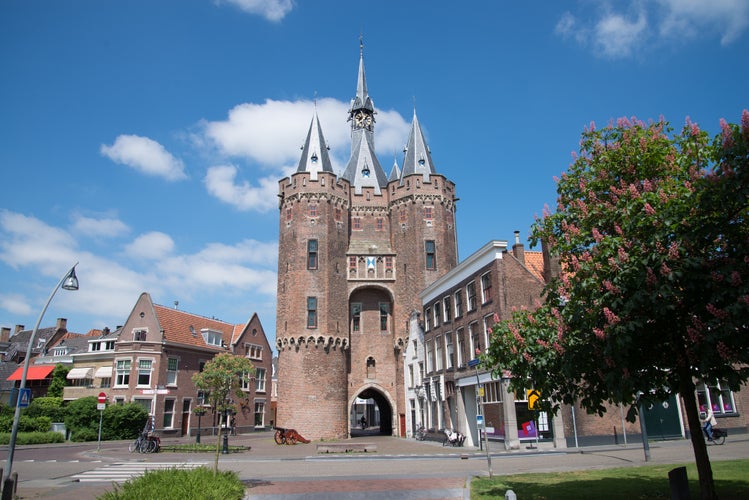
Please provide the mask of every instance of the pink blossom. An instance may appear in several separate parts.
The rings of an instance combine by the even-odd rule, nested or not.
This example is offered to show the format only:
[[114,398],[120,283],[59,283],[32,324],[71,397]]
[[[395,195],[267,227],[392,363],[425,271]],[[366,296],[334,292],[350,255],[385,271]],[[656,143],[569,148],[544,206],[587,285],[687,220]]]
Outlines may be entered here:
[[742,279],[740,273],[737,271],[733,271],[731,274],[730,280],[730,284],[735,287],[739,287],[742,283]]
[[531,355],[527,352],[525,352],[524,351],[523,356],[528,363],[531,363],[533,359]]
[[711,278],[712,278],[714,282],[718,283],[722,282],[724,278],[722,274],[720,272],[714,271],[712,272],[711,273]]
[[562,354],[564,353],[564,349],[558,342],[554,342],[553,345],[554,348],[557,353]]
[[604,307],[603,310],[604,315],[609,325],[614,325],[620,322],[620,318],[607,307]]
[[732,130],[730,126],[722,117],[719,121],[722,131],[723,145],[725,148],[729,148],[733,146],[733,135]]
[[499,315],[495,312],[493,315],[493,319],[494,323],[499,323],[500,321]]
[[629,257],[628,253],[623,249],[625,248],[619,247],[617,253],[618,253],[618,257],[621,262],[626,263],[629,261]]
[[668,276],[671,272],[671,268],[667,265],[665,261],[661,263],[660,272],[663,277]]
[[598,339],[603,340],[605,339],[605,334],[604,330],[601,329],[596,327],[597,328],[593,328],[593,331],[595,335]]
[[647,215],[652,216],[656,214],[656,212],[654,208],[648,203],[646,202],[643,207]]
[[545,340],[541,339],[537,339],[536,342],[539,345],[545,348],[548,348],[549,344]]
[[647,270],[646,283],[651,286],[655,285],[657,282],[657,278],[652,268],[648,267]]
[[674,260],[678,259],[679,255],[679,246],[677,242],[671,242],[670,246],[669,244],[669,248],[668,257],[673,260]]
[[732,357],[732,353],[730,348],[722,341],[719,341],[716,347],[717,347],[718,352],[722,358],[726,361],[731,361]]
[[741,126],[742,134],[745,140],[749,140],[749,112],[746,108],[742,111]]
[[592,230],[592,234],[596,242],[599,243],[603,240],[603,237],[597,228],[594,227]]
[[719,319],[724,319],[728,314],[726,311],[718,308],[713,304],[709,302],[706,306],[707,311],[715,317]]
[[609,280],[604,280],[603,282],[603,286],[605,290],[616,295],[620,294],[619,293],[619,289]]

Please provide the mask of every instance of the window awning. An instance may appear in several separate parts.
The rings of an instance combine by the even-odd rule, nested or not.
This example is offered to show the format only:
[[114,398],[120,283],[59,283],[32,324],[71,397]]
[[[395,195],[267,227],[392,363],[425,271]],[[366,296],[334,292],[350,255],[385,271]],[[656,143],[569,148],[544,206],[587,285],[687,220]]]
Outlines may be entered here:
[[111,378],[112,376],[112,366],[102,366],[104,367],[99,367],[94,374],[94,378]]
[[78,368],[74,368],[69,371],[67,375],[67,380],[91,379],[93,374],[93,367],[80,367]]
[[[42,380],[47,378],[54,369],[55,365],[43,365],[39,366],[29,366],[27,374],[27,380]],[[11,381],[21,380],[22,378],[23,366],[19,366],[6,380]]]

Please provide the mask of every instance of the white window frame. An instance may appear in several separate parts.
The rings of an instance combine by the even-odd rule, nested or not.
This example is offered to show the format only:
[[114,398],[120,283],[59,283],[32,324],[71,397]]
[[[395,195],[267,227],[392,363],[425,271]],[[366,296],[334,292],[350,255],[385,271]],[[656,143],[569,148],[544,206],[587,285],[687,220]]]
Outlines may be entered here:
[[257,367],[255,375],[255,389],[256,393],[262,393],[266,392],[266,369]]
[[[448,370],[454,368],[455,364],[455,347],[453,341],[453,332],[445,332],[445,343],[446,363],[446,367]],[[452,349],[453,355],[451,356],[450,352]]]
[[457,367],[461,367],[465,365],[463,358],[464,354],[465,336],[465,328],[461,328],[456,331],[456,354],[457,352],[456,361]]
[[[476,310],[477,306],[476,299],[476,292],[475,281],[470,281],[466,286],[467,312],[471,312]],[[469,292],[473,289],[473,293]]]
[[442,371],[444,366],[443,359],[443,337],[440,335],[435,337],[434,341],[435,345],[435,371]]
[[[168,386],[177,386],[177,381],[179,361],[179,357],[167,357],[166,384]],[[169,368],[173,360],[175,366],[173,370]]]
[[[138,358],[137,363],[136,388],[137,387],[139,388],[146,387],[150,388],[153,380],[154,362],[154,358]],[[141,374],[145,375],[146,368],[142,367],[141,363],[148,363],[148,384],[144,384],[140,383]]]
[[463,293],[462,289],[458,289],[453,295],[454,318],[458,318],[463,316],[463,309],[464,305],[463,300]]
[[[130,378],[132,370],[132,358],[123,358],[115,360],[115,383],[114,387],[129,387],[130,383]],[[127,378],[127,382],[121,382],[126,376]],[[123,368],[120,368],[120,364],[122,362]],[[124,368],[125,364],[127,368]]]
[[[254,414],[253,412],[254,426],[257,428],[261,428],[265,426],[265,411],[266,399],[258,399],[254,401]],[[260,422],[258,425],[258,415],[260,415]]]
[[[176,400],[175,398],[165,398],[164,403],[164,409],[162,422],[163,428],[168,429],[173,429],[174,427]],[[167,402],[172,402],[172,407],[170,412],[167,411]],[[167,416],[170,416],[168,426],[167,423]]]
[[491,273],[490,271],[483,274],[479,280],[481,289],[482,300],[481,304],[485,304],[490,301],[493,297],[493,289],[491,279]]

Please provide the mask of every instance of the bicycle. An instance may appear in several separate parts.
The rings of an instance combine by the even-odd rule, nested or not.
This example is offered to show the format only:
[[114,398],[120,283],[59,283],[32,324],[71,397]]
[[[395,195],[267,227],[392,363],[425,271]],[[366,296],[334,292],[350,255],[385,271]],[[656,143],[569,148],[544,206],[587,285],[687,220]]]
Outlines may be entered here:
[[146,438],[147,434],[143,432],[139,434],[139,435],[129,446],[128,448],[130,453],[137,451],[140,452],[141,448],[142,447],[144,442],[146,442]]
[[427,435],[427,431],[425,427],[423,425],[419,425],[416,430],[415,434],[414,435],[415,439],[419,441],[423,441],[425,440]]
[[712,433],[714,438],[710,439],[706,436],[705,436],[708,443],[712,443],[716,445],[723,445],[728,434],[725,430],[713,426]]
[[160,438],[157,436],[149,436],[149,433],[145,432],[141,432],[137,439],[130,444],[128,448],[131,453],[136,451],[140,453],[157,453],[160,449]]

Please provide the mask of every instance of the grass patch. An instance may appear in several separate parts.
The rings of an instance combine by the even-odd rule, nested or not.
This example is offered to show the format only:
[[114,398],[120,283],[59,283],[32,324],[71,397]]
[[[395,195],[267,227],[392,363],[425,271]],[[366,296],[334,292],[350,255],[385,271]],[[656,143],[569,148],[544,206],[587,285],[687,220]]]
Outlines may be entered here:
[[[686,464],[654,465],[634,467],[552,473],[539,473],[498,476],[491,478],[473,478],[471,485],[471,500],[503,499],[506,491],[511,488],[519,500],[559,500],[584,498],[627,499],[671,499],[668,472],[677,467],[686,466],[689,483],[690,497],[700,498],[698,476],[695,463]],[[740,460],[716,461],[711,463],[717,494],[722,500],[743,499],[749,498],[749,458]]]
[[196,499],[207,500],[222,500],[243,499],[245,492],[245,488],[234,471],[221,471],[216,474],[211,470],[203,467],[192,469],[172,469],[152,471],[146,471],[144,475],[130,480],[120,485],[115,485],[114,490],[105,493],[97,500],[141,500],[145,499],[174,500]]

